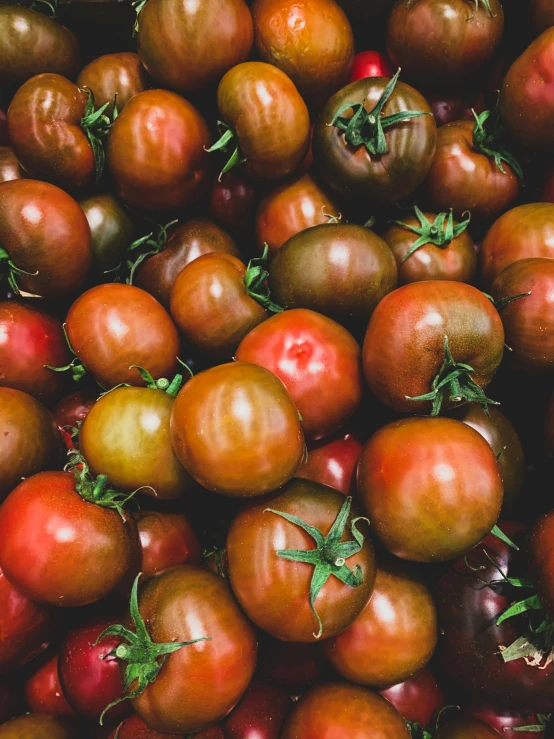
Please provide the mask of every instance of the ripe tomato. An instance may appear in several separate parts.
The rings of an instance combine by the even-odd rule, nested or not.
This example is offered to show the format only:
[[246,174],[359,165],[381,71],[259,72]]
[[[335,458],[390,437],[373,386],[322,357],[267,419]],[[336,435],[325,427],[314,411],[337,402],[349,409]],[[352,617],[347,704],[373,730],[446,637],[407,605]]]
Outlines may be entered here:
[[79,739],[83,736],[82,727],[77,724],[69,718],[65,717],[53,716],[41,714],[28,714],[12,719],[0,726],[0,739],[53,739]]
[[379,691],[399,712],[407,721],[418,723],[422,727],[430,727],[437,711],[445,705],[446,700],[444,694],[429,670],[424,669],[403,682]]
[[0,184],[0,247],[7,252],[12,263],[8,262],[11,288],[16,292],[18,286],[30,293],[54,298],[73,293],[83,281],[90,267],[92,258],[90,229],[83,211],[72,197],[54,185],[34,180],[21,179]]
[[[465,716],[479,720],[495,729],[502,736],[512,733],[516,733],[518,739],[544,739],[544,731],[539,731],[537,727],[541,725],[541,717],[526,713],[515,712],[505,708],[501,708],[480,704],[474,705],[468,707],[464,707],[463,712]],[[531,727],[535,727],[530,731],[521,731],[522,727]]]
[[308,479],[332,487],[346,495],[356,495],[356,485],[355,474],[357,462],[362,449],[362,444],[354,433],[343,433],[339,432],[335,438],[329,438],[311,444],[308,448],[308,458],[296,473],[296,477]]
[[173,408],[170,425],[174,450],[186,469],[203,487],[225,495],[243,497],[262,495],[280,487],[292,477],[303,459],[305,446],[297,409],[281,381],[265,368],[239,361],[218,366],[201,373],[189,380],[178,395]]
[[24,689],[24,695],[26,704],[33,713],[72,716],[77,714],[69,704],[60,684],[58,673],[58,654],[56,653],[32,672],[30,676],[25,680]]
[[115,182],[116,192],[123,201],[132,208],[158,212],[192,207],[203,192],[208,182],[208,156],[205,149],[210,143],[210,135],[205,121],[198,111],[188,102],[179,96],[166,90],[147,90],[134,95],[116,120],[110,130],[107,147],[107,161]]
[[55,420],[59,428],[68,427],[73,427],[77,428],[84,419],[96,401],[96,393],[92,393],[89,389],[83,389],[66,396],[54,407],[52,412]]
[[431,94],[426,95],[429,102],[438,127],[440,127],[448,123],[463,120],[474,120],[472,109],[479,113],[484,112],[484,95],[477,96],[470,94],[448,96],[444,94],[437,93]]
[[222,728],[225,739],[280,739],[282,727],[292,706],[292,702],[282,690],[270,684],[254,679],[237,705],[230,714],[222,723]]
[[157,511],[143,511],[135,515],[140,542],[139,562],[136,563],[137,573],[142,572],[146,577],[155,574],[159,571],[180,564],[200,564],[202,551],[199,540],[188,519],[181,513],[165,513]]
[[364,51],[355,55],[350,77],[350,83],[362,79],[374,77],[382,77],[391,78],[394,74],[390,63],[387,57],[383,54],[377,51]]
[[125,251],[132,241],[133,225],[125,210],[111,194],[100,194],[88,197],[79,203],[84,212],[91,231],[93,260],[93,267],[101,274],[103,279],[106,271],[114,270],[122,261]]
[[[296,479],[260,503],[254,503],[242,509],[231,524],[227,540],[227,554],[231,586],[239,602],[251,620],[269,634],[284,641],[311,642],[336,635],[352,623],[365,606],[372,592],[375,574],[373,547],[354,510],[350,515],[350,500],[337,491],[312,481]],[[320,532],[315,538],[305,526],[314,527]],[[245,551],[256,552],[256,557],[243,557]],[[295,556],[300,549],[300,556],[310,551],[310,557]],[[350,553],[341,553],[345,547]],[[318,548],[313,549],[314,539]]]
[[302,417],[302,427],[307,438],[314,439],[323,438],[336,431],[350,418],[360,404],[362,392],[360,364],[360,349],[352,335],[344,328],[330,319],[313,311],[298,309],[282,312],[265,321],[247,335],[240,344],[235,357],[241,362],[251,362],[271,370],[286,386]]
[[233,235],[242,235],[249,232],[250,224],[254,219],[259,198],[259,185],[252,183],[238,171],[230,171],[214,179],[209,202],[209,212],[210,218]]
[[107,112],[111,114],[113,110],[114,98],[119,112],[123,109],[132,96],[147,89],[151,86],[151,81],[137,54],[129,52],[119,52],[101,56],[93,60],[81,70],[77,79],[77,87],[90,89],[94,96],[95,103],[98,108],[108,103]]
[[476,719],[458,719],[448,722],[440,728],[435,739],[467,739],[469,736],[472,739],[498,739],[499,734],[493,729],[486,724]]
[[7,146],[0,146],[0,183],[12,180],[24,178],[26,175],[22,169],[11,147]]
[[550,511],[534,523],[529,535],[528,548],[532,569],[532,575],[542,601],[552,618],[554,612],[554,555],[551,544],[551,538],[554,531],[554,511]]

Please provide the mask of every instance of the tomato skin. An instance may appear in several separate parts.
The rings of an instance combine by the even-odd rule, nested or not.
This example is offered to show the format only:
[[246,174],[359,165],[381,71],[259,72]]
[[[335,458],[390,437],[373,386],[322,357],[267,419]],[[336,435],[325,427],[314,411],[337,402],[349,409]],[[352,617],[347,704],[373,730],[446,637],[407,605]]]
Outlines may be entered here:
[[78,87],[90,89],[94,95],[95,107],[100,108],[106,103],[110,104],[106,110],[108,114],[112,114],[114,98],[117,94],[116,102],[118,111],[122,110],[132,96],[147,89],[151,86],[151,81],[137,54],[130,52],[119,52],[101,56],[95,59],[84,67],[79,74],[77,81]]
[[58,674],[58,654],[54,654],[49,660],[35,670],[25,682],[24,687],[24,695],[26,704],[33,713],[72,716],[77,715],[69,704],[60,684]]
[[403,682],[378,692],[390,702],[406,720],[417,723],[423,727],[431,726],[434,717],[438,709],[442,708],[446,702],[445,696],[431,673],[428,669],[424,669]]
[[365,688],[345,683],[329,683],[317,686],[303,696],[295,706],[287,722],[281,739],[337,739],[344,737],[351,739],[409,739],[410,733],[403,719],[393,706],[377,694]]
[[78,427],[79,423],[83,421],[90,410],[96,401],[96,394],[91,394],[90,390],[80,390],[66,396],[59,401],[52,411],[55,420],[59,428],[68,427]]
[[427,98],[431,106],[438,128],[452,122],[463,120],[474,120],[472,108],[478,113],[484,112],[484,100],[483,96],[478,96],[475,100],[473,96],[448,96],[436,93],[427,95]]
[[152,296],[137,287],[121,284],[104,284],[89,289],[74,302],[67,315],[66,328],[72,347],[94,379],[107,389],[123,383],[138,385],[145,384],[138,371],[129,367],[136,364],[149,371],[156,380],[161,377],[172,378],[177,370],[177,357],[179,350],[179,338],[177,330],[168,313]]
[[48,369],[44,365],[57,367],[66,365],[71,359],[61,324],[54,318],[45,313],[13,301],[0,302],[0,334],[2,338],[0,345],[0,385],[20,390],[47,402],[58,396],[65,383],[65,377]]
[[[125,719],[108,734],[107,739],[116,739],[117,732],[117,739],[183,739],[183,734],[173,734],[161,733],[150,729],[144,721],[137,714],[133,714]],[[218,734],[213,739],[219,739]]]
[[218,493],[235,497],[250,497],[264,494],[279,488],[291,478],[303,459],[305,445],[297,409],[281,381],[267,369],[240,361],[224,364],[198,374],[186,383],[175,400],[170,423],[171,436],[174,450],[187,471],[204,487]]
[[[12,491],[0,509],[0,564],[5,574],[24,593],[38,602],[65,607],[89,604],[100,599],[112,591],[132,564],[137,552],[138,538],[135,522],[127,515],[124,521],[117,511],[86,502],[75,490],[75,475],[68,472],[42,472],[28,478]],[[59,568],[59,561],[78,562],[78,568]],[[66,532],[66,538],[59,536],[60,531]]]
[[356,495],[356,482],[355,475],[357,462],[363,446],[354,433],[338,433],[335,438],[329,438],[310,444],[308,450],[308,458],[296,473],[296,477],[308,479],[332,487],[346,495]]
[[359,345],[348,331],[330,319],[311,310],[293,309],[276,315],[265,321],[247,335],[237,349],[236,359],[241,362],[253,362],[273,372],[284,384],[295,403],[302,417],[302,427],[307,439],[321,439],[338,430],[353,414],[361,402],[362,386]]
[[209,165],[206,148],[210,146],[210,133],[202,116],[189,102],[168,90],[146,90],[132,97],[114,123],[109,133],[107,147],[107,162],[114,179],[117,196],[130,207],[155,212],[164,212],[194,205],[207,186]]
[[17,284],[25,291],[45,297],[57,298],[75,292],[88,273],[92,259],[90,229],[83,211],[72,197],[54,185],[29,179],[21,179],[0,184],[0,244],[10,255],[17,267],[28,272],[39,272],[36,276],[17,275]]
[[17,179],[25,178],[26,174],[22,169],[11,147],[2,145],[0,148],[0,183]]
[[101,194],[88,197],[79,203],[84,212],[91,231],[93,259],[94,268],[104,276],[104,272],[115,268],[120,264],[126,248],[132,243],[133,225],[126,212],[113,196],[109,194]]
[[554,511],[550,511],[534,523],[529,535],[528,548],[533,578],[536,584],[537,590],[546,608],[550,615],[554,614],[554,556],[551,545],[554,528]]
[[486,724],[476,719],[457,719],[447,723],[441,727],[435,739],[465,739],[470,736],[473,739],[498,739],[499,733]]
[[259,198],[258,196],[259,186],[251,182],[239,172],[231,170],[223,175],[214,179],[209,202],[209,216],[220,226],[233,235],[241,235],[248,231],[250,224],[254,219]]
[[396,684],[414,675],[429,662],[437,643],[437,615],[431,593],[425,584],[412,575],[407,569],[394,565],[382,564],[378,566],[373,594],[361,613],[347,629],[337,636],[323,642],[324,653],[341,676],[348,681],[376,688],[381,688]]
[[500,735],[511,734],[514,729],[518,728],[517,735],[519,739],[544,739],[544,732],[520,732],[518,727],[537,725],[540,724],[538,716],[511,711],[509,710],[481,704],[477,704],[468,707],[464,707],[463,712],[464,716],[479,720],[495,729]]
[[358,466],[358,495],[372,523],[372,529],[389,551],[403,559],[424,562],[445,561],[464,554],[479,543],[495,525],[501,509],[503,493],[502,481],[494,453],[486,441],[473,429],[458,420],[438,418],[409,418],[389,423],[373,435],[364,447]]
[[355,55],[350,77],[350,82],[354,82],[358,80],[373,77],[384,77],[391,78],[394,73],[391,65],[387,57],[383,54],[377,51],[363,51]]
[[140,562],[139,571],[146,576],[150,576],[161,570],[180,564],[200,564],[202,553],[199,540],[187,518],[182,513],[165,513],[157,511],[145,511],[135,515],[140,541]]
[[278,67],[289,76],[302,96],[311,107],[318,108],[333,94],[347,83],[354,58],[354,39],[352,29],[344,12],[334,0],[256,0],[251,8],[254,24],[255,46],[262,60]]
[[225,739],[279,739],[282,727],[293,704],[286,694],[273,685],[254,679],[250,684],[240,701],[227,718],[222,722],[222,728]]
[[27,714],[10,720],[0,726],[0,739],[46,739],[79,739],[83,736],[82,728],[67,717],[53,716],[41,714]]
[[220,82],[217,93],[218,109],[223,119],[235,132],[243,156],[246,160],[243,166],[245,173],[258,179],[279,180],[293,173],[300,165],[309,147],[310,135],[310,121],[307,107],[291,79],[277,67],[263,62],[245,62],[230,69]]
[[[177,0],[155,0],[148,7],[144,7],[140,15],[137,42],[139,55],[143,64],[155,80],[163,87],[185,95],[196,91],[219,80],[228,70],[248,58],[253,42],[253,28],[251,15],[244,0],[205,0],[197,5]],[[210,41],[209,45],[205,43],[207,37]]]
[[[308,480],[294,479],[289,484],[261,502],[251,504],[241,510],[232,523],[227,537],[227,554],[231,586],[239,602],[251,620],[261,629],[282,641],[313,642],[318,640],[317,633],[318,623],[310,608],[309,595],[313,566],[287,560],[277,556],[276,549],[313,549],[313,539],[299,527],[268,511],[269,508],[297,516],[327,535],[344,501],[343,495],[335,490]],[[364,581],[354,589],[331,576],[316,599],[316,607],[323,625],[322,637],[326,639],[342,631],[353,622],[367,603],[374,585],[375,567],[373,548],[365,530],[363,549],[346,561],[351,569],[360,564]],[[348,521],[356,517],[357,512],[353,511]],[[244,552],[251,553],[244,558]]]

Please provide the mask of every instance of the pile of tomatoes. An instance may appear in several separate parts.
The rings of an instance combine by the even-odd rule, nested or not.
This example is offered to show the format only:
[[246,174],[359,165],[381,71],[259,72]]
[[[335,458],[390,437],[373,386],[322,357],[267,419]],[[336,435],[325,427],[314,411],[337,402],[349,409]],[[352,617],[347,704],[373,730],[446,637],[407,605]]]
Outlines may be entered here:
[[0,739],[546,739],[554,723],[554,483],[554,2],[547,0],[140,0],[123,6],[128,22],[97,41],[104,54],[90,57],[91,37],[72,31],[66,4],[39,0],[32,5],[0,4]]

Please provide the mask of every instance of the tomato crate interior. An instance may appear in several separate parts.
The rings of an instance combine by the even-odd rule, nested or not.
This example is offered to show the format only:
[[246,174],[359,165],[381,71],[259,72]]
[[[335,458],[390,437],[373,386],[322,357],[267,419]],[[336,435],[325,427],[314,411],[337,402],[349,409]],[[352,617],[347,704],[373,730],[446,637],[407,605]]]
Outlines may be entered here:
[[0,0],[0,739],[554,739],[554,0],[23,0]]

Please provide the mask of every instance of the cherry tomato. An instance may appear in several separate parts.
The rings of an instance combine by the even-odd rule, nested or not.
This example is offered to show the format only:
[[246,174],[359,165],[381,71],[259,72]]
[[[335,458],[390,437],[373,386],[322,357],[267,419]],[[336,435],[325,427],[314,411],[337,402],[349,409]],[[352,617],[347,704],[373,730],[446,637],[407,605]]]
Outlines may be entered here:
[[75,712],[69,704],[60,684],[58,673],[58,654],[54,654],[28,677],[24,686],[24,695],[26,704],[33,713],[62,715],[67,716],[76,716]]
[[132,242],[133,226],[131,221],[125,210],[111,194],[101,194],[92,196],[80,201],[81,206],[87,219],[91,232],[92,241],[93,265],[97,271],[103,275],[106,271],[114,270],[121,262],[127,249]]
[[92,91],[97,109],[109,102],[107,110],[110,114],[113,109],[114,101],[120,113],[132,96],[147,89],[151,86],[151,81],[137,54],[130,52],[119,52],[101,56],[95,59],[82,69],[77,79],[77,85],[81,88],[87,88]]
[[0,146],[0,183],[17,179],[25,178],[26,174],[22,169],[11,147],[7,146]]
[[222,728],[225,739],[280,739],[283,725],[292,706],[290,699],[282,690],[270,684],[255,679],[251,683],[238,704],[227,718],[222,722]]
[[346,495],[353,495],[356,491],[356,485],[355,474],[357,462],[362,449],[362,444],[354,433],[343,433],[339,432],[335,438],[329,438],[311,444],[308,448],[308,458],[296,473],[296,477],[312,480],[334,488]]
[[354,82],[361,79],[376,77],[382,77],[391,78],[394,73],[391,65],[387,57],[383,54],[377,51],[363,51],[355,55],[350,77],[350,82]]
[[445,705],[446,699],[431,672],[427,669],[423,669],[415,675],[400,683],[380,691],[381,695],[391,702],[403,717],[408,721],[417,723],[422,727],[430,727],[437,711]]
[[53,739],[80,739],[83,735],[81,727],[69,718],[39,714],[28,714],[10,720],[0,726],[0,739]]
[[96,401],[96,394],[87,389],[77,391],[64,397],[53,409],[52,413],[59,428],[68,427],[73,427],[77,428],[84,419]]

